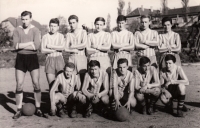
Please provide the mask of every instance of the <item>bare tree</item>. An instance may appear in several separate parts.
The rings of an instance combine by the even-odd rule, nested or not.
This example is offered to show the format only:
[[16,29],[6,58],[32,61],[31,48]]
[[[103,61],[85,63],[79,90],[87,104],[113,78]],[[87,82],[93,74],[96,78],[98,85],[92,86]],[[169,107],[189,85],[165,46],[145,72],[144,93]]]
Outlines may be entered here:
[[185,22],[188,22],[188,14],[187,14],[189,11],[189,0],[182,0],[182,2],[181,2],[183,7],[183,11],[185,14]]
[[118,15],[123,15],[123,11],[125,4],[124,0],[120,0],[118,1],[119,7],[117,8],[118,12]]
[[109,32],[111,31],[110,25],[111,19],[111,17],[109,13],[108,12],[107,18],[106,27],[106,31]]
[[168,12],[168,0],[161,0],[162,12],[165,16]]
[[128,5],[127,12],[127,16],[130,12],[131,14],[132,9],[131,6],[131,2],[129,0]]

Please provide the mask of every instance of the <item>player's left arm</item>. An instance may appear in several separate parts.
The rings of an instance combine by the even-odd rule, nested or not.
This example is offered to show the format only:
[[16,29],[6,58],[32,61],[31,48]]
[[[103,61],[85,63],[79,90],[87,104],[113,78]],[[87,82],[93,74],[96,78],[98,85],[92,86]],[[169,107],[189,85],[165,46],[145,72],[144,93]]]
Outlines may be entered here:
[[145,44],[149,46],[155,47],[159,45],[159,38],[158,33],[159,32],[155,31],[153,33],[153,39],[151,40],[145,40],[144,43]]
[[174,84],[180,84],[189,85],[189,81],[185,73],[182,68],[183,67],[177,67],[179,68],[178,71],[178,72],[180,76],[181,80],[171,80],[171,83]]
[[158,73],[156,69],[157,68],[151,67],[153,69],[150,69],[153,74],[153,76],[152,76],[154,80],[154,83],[149,84],[151,83],[147,83],[147,88],[151,88],[160,86],[160,82]]
[[80,91],[81,87],[81,83],[80,76],[79,74],[77,75],[76,76],[76,88],[74,88],[78,91]]
[[81,38],[82,40],[80,44],[72,45],[69,47],[72,49],[82,49],[86,48],[87,42],[87,32],[85,30],[81,30],[83,31],[81,35]]
[[34,44],[35,50],[38,50],[40,48],[41,42],[41,34],[39,30],[40,29],[35,29],[34,34],[34,38],[33,42]]
[[129,34],[129,45],[127,46],[125,46],[119,49],[119,50],[123,50],[128,51],[134,50],[136,41],[137,41],[136,38],[136,36],[135,38],[131,32]]
[[105,77],[103,83],[104,90],[98,94],[98,97],[101,98],[103,96],[107,95],[109,90],[109,80],[107,72],[105,76],[102,77]]
[[65,40],[63,35],[60,36],[61,40],[60,38],[61,43],[62,44],[58,45],[47,44],[47,48],[49,48],[55,50],[61,51],[65,49]]
[[106,38],[105,42],[101,45],[100,45],[96,48],[101,51],[106,51],[110,50],[112,40],[111,37],[110,33],[106,33],[106,37],[104,38]]
[[174,52],[180,52],[181,50],[181,42],[180,35],[176,33],[176,37],[174,38],[176,38],[175,43],[177,45],[171,46],[171,51]]
[[134,79],[133,76],[129,84],[130,87],[128,88],[130,89],[128,101],[130,102],[131,99],[134,95],[135,88],[134,83]]

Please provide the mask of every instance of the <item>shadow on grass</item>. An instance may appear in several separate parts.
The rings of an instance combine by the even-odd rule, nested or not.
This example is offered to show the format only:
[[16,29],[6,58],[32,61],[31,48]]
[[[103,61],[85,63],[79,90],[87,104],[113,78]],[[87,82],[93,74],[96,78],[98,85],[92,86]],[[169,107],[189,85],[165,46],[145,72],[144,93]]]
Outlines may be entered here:
[[[15,100],[8,99],[11,98],[15,98],[15,93],[11,91],[9,91],[7,95],[7,96],[3,94],[0,94],[0,103],[5,109],[14,114],[16,112],[11,108],[6,104],[9,103],[16,104]],[[41,103],[41,109],[44,113],[48,113],[50,109],[50,104],[49,93],[47,92],[42,92]],[[23,103],[30,103],[35,104],[34,95],[34,93],[30,92],[23,92]]]
[[200,109],[200,102],[185,102],[185,104],[191,106],[195,107],[199,107]]

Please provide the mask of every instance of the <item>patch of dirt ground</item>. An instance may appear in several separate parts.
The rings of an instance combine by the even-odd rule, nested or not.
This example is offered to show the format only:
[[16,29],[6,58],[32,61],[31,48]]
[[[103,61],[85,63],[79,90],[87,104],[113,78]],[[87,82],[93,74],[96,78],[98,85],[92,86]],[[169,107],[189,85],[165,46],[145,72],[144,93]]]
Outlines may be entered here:
[[[49,117],[49,119],[43,118],[38,117],[34,115],[29,117],[23,116],[17,120],[13,120],[12,117],[16,110],[15,101],[15,96],[14,92],[16,87],[15,72],[14,68],[1,68],[0,71],[0,128],[9,128],[13,127],[20,128],[63,128],[80,127],[85,128],[92,127],[90,128],[96,127],[94,128],[102,127],[106,128],[107,127],[120,128],[124,127],[137,128],[151,128],[149,127],[156,128],[200,128],[200,121],[199,123],[200,117],[200,66],[182,66],[187,75],[190,81],[190,85],[187,86],[187,90],[186,94],[187,94],[185,103],[190,110],[190,111],[186,112],[184,118],[178,118],[174,116],[164,112],[163,105],[158,101],[157,103],[159,111],[152,115],[142,115],[134,111],[130,117],[129,121],[125,122],[119,122],[106,119],[96,114],[92,114],[91,118],[83,118],[81,114],[78,115],[78,118],[74,118],[72,119],[68,117],[64,118],[54,117]],[[42,107],[43,111],[47,113],[50,107],[48,95],[48,86],[43,66],[41,66],[40,69],[41,74],[40,79],[40,83],[42,91]],[[31,74],[27,73],[25,78],[24,85],[24,98],[23,102],[25,103],[30,102],[34,103],[33,89],[31,81],[30,75]],[[176,103],[173,107],[176,108]],[[176,112],[175,108],[173,112]]]

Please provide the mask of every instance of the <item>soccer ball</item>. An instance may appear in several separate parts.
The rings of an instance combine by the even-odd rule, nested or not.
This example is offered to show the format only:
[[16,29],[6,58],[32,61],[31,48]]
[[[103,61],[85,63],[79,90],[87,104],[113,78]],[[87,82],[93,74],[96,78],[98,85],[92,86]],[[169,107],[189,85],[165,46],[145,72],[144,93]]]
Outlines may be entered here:
[[129,118],[130,114],[127,108],[123,107],[120,107],[117,111],[116,109],[115,116],[116,120],[120,121],[121,122],[127,121]]
[[22,110],[22,111],[25,116],[32,116],[34,114],[36,110],[35,105],[34,105],[31,103],[27,103],[23,105]]

